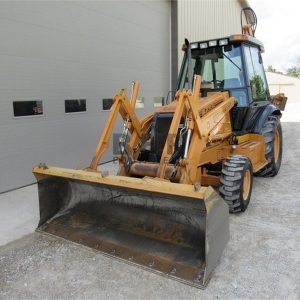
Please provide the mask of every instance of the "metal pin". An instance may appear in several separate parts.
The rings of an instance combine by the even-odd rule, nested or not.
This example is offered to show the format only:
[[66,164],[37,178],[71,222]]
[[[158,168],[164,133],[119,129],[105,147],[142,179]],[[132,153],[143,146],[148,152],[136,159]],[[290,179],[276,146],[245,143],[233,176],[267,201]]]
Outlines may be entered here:
[[195,281],[196,281],[200,282],[202,279],[202,274],[198,274],[196,278],[195,277]]
[[128,260],[129,259],[131,262],[133,260],[133,256],[129,256]]
[[200,190],[201,186],[201,183],[200,182],[196,182],[194,185],[194,191],[196,191]]
[[176,270],[175,266],[171,271],[170,274],[175,274],[177,270]]
[[102,177],[105,177],[109,176],[109,172],[107,171],[101,171],[100,173]]
[[44,163],[40,163],[39,166],[39,168],[46,169],[48,169],[48,166]]
[[115,254],[116,250],[114,249],[112,249],[110,253],[113,254]]
[[154,265],[154,261],[153,261],[149,263],[148,266],[151,267]]

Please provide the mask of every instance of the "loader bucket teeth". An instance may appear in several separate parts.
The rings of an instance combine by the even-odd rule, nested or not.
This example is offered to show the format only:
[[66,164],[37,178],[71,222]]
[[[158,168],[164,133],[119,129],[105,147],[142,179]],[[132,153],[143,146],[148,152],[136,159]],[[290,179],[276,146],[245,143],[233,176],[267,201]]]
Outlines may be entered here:
[[110,255],[155,272],[201,288],[205,287],[229,237],[228,216],[228,208],[218,194],[210,187],[195,191],[193,186],[183,185],[176,190],[177,184],[165,182],[157,183],[153,180],[130,178],[119,176],[108,176],[104,178],[98,173],[83,171],[54,168],[43,169],[36,166],[34,172],[38,180],[38,185],[40,208],[40,220],[38,231],[49,233],[95,249]]

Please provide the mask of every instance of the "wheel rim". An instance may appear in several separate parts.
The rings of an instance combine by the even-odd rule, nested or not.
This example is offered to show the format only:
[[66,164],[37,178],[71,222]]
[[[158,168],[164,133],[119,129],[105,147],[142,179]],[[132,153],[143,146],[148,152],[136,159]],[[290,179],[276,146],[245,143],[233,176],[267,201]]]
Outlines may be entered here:
[[280,138],[278,130],[277,129],[275,133],[274,146],[274,159],[277,164],[278,158],[279,160],[280,146]]
[[243,199],[246,200],[247,200],[248,197],[250,192],[251,182],[251,175],[250,170],[246,170],[245,175],[244,173],[243,188]]

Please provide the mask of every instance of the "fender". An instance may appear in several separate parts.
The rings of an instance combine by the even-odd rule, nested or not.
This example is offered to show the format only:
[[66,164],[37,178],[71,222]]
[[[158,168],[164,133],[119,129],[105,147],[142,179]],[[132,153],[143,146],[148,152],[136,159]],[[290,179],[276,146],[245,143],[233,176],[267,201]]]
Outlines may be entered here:
[[251,131],[257,133],[261,134],[262,128],[266,121],[269,116],[272,115],[280,116],[282,115],[280,111],[277,107],[270,103],[271,104],[268,104],[260,115],[257,119]]

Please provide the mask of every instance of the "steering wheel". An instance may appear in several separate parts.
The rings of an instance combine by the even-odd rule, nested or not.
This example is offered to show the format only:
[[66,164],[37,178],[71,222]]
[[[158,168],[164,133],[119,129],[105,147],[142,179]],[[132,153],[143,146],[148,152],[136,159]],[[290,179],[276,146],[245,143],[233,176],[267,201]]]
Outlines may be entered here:
[[217,81],[212,80],[210,81],[204,81],[202,82],[207,84],[208,83],[212,83],[212,84],[216,83],[216,87],[214,88],[223,88],[224,86],[224,80],[215,80]]
[[216,80],[217,88],[223,88],[224,86],[224,80]]

